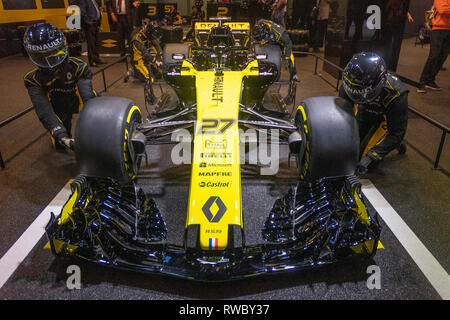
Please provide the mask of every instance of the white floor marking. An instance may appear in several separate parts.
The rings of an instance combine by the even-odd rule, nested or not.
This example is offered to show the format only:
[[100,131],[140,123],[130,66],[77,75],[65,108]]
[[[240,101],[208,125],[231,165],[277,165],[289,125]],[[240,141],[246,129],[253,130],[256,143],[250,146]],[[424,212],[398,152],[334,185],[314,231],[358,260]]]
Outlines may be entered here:
[[[385,223],[394,234],[423,273],[441,297],[443,300],[450,300],[450,278],[448,274],[445,270],[417,237],[372,183],[368,180],[361,180],[363,192],[372,205],[377,211]],[[447,243],[442,245],[448,245]]]
[[0,289],[2,287],[27,256],[45,233],[45,227],[49,221],[51,211],[57,216],[59,215],[62,207],[70,196],[70,184],[72,181],[71,179],[33,222],[17,241],[13,245],[0,260]]

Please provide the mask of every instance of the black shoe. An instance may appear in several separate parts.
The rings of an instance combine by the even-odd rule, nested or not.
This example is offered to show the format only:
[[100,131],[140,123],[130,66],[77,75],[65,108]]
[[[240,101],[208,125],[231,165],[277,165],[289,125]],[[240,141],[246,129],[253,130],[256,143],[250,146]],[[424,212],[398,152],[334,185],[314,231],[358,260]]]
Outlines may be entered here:
[[434,82],[429,83],[425,84],[425,88],[426,88],[436,91],[441,91],[442,89]]
[[99,59],[98,59],[94,61],[96,64],[105,64],[105,62]]
[[417,89],[417,93],[425,93],[427,92],[425,87],[426,86],[422,85]]
[[396,148],[400,155],[401,154],[405,154],[407,150],[407,147],[405,142],[401,142],[401,144]]
[[98,64],[95,62],[89,62],[89,65],[92,67],[98,67]]
[[289,95],[285,97],[283,101],[285,103],[283,104],[289,105],[293,103],[294,102],[294,98],[290,95]]
[[149,105],[153,105],[155,104],[157,100],[155,96],[152,94],[147,94],[145,97],[146,101]]

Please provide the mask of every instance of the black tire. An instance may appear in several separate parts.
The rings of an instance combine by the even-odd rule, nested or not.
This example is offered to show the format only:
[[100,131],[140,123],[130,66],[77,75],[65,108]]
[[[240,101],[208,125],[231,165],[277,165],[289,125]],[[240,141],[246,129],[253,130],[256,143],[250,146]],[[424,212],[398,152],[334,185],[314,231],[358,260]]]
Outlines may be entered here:
[[177,60],[173,59],[172,55],[175,54],[183,54],[186,60],[188,58],[189,52],[189,45],[185,44],[175,43],[169,43],[164,46],[163,53],[163,62],[164,66],[171,63],[181,62],[181,60]]
[[298,166],[301,179],[312,182],[322,178],[346,176],[354,174],[358,162],[359,152],[359,137],[357,121],[353,113],[353,107],[343,99],[336,97],[316,97],[305,100],[299,107],[295,119],[296,124],[302,137],[302,146],[298,156]]
[[255,50],[255,55],[262,54],[267,55],[267,59],[263,59],[259,61],[264,61],[272,63],[276,65],[278,73],[277,82],[280,78],[281,74],[281,50],[279,46],[277,45],[272,45],[266,44],[268,45],[255,45],[254,51]]
[[131,182],[135,177],[137,173],[137,169],[136,158],[132,144],[129,140],[138,124],[142,123],[142,117],[139,109],[134,102],[128,99],[124,98],[106,96],[104,97],[97,97],[88,101],[81,112],[78,119],[75,132],[75,152],[78,166],[81,174],[88,177],[103,178],[110,178],[121,184],[125,184]]

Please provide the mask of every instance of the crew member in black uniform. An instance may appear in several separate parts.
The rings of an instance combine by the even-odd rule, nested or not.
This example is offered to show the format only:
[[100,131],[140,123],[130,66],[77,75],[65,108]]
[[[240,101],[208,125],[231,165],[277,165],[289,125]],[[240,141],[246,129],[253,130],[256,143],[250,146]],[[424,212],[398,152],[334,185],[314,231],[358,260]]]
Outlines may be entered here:
[[359,125],[360,143],[360,160],[357,170],[357,174],[366,173],[370,165],[374,165],[380,162],[387,154],[396,149],[401,153],[406,152],[406,146],[403,141],[407,129],[408,113],[408,91],[399,79],[387,72],[386,64],[382,58],[373,53],[362,52],[354,55],[343,72],[343,83],[339,91],[339,96],[345,99],[354,105],[354,109]]
[[289,36],[284,27],[283,27],[269,20],[259,19],[253,29],[253,38],[258,42],[267,42],[273,44],[278,44],[282,48],[286,67],[289,69],[291,81],[298,81],[298,78],[295,66],[294,57],[292,51],[293,44]]
[[83,104],[97,95],[92,86],[92,74],[88,65],[80,59],[68,56],[68,48],[64,34],[51,24],[39,23],[27,28],[24,37],[24,46],[31,60],[37,67],[24,76],[24,82],[38,117],[46,129],[51,133],[55,148],[73,148],[73,140],[71,136],[71,122],[73,114],[79,112]]
[[147,20],[142,28],[135,32],[131,41],[131,53],[132,57],[131,61],[134,71],[134,75],[143,82],[145,83],[146,100],[149,104],[153,104],[155,102],[155,98],[152,87],[152,83],[157,75],[155,72],[162,67],[162,60],[157,58],[162,56],[162,50],[159,43],[161,32],[159,25],[156,21],[148,22]]

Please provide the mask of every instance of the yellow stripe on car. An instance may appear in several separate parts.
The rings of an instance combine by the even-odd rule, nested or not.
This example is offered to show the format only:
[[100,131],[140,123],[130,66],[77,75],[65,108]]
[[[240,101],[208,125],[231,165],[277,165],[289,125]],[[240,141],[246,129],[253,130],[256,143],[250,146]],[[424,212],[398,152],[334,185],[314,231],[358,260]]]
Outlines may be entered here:
[[239,106],[242,82],[246,76],[259,76],[258,62],[254,59],[243,71],[224,71],[220,73],[213,71],[196,71],[190,62],[185,60],[182,66],[181,76],[195,76],[197,100],[197,124],[195,128],[193,160],[191,175],[190,191],[187,214],[186,228],[192,225],[200,225],[200,247],[204,250],[224,250],[228,245],[228,229],[230,225],[236,225],[243,229],[242,210],[240,160],[240,140],[238,124]]

